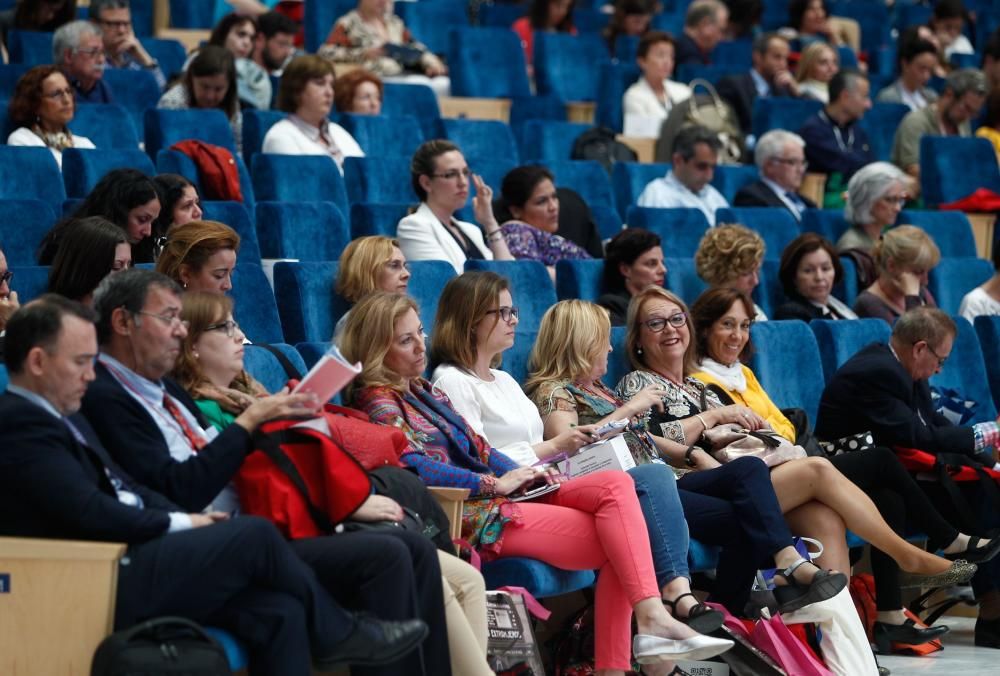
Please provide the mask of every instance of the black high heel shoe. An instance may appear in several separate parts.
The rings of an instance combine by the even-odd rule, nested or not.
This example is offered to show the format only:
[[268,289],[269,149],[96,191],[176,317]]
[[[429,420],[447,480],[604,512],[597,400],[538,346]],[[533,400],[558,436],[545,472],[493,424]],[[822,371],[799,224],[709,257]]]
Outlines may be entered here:
[[875,644],[880,654],[885,655],[891,654],[891,644],[896,642],[911,645],[919,645],[935,639],[949,632],[949,627],[942,625],[938,625],[924,628],[916,626],[912,619],[907,619],[903,624],[899,625],[878,622],[874,623],[873,635]]
[[687,592],[671,600],[662,599],[663,604],[668,607],[673,617],[700,634],[708,634],[720,628],[724,622],[724,615],[720,612],[709,607],[703,603],[698,602],[689,609],[686,616],[681,616],[677,609],[677,605],[684,597],[691,597],[697,600],[693,593]]
[[810,583],[802,583],[794,578],[795,571],[804,564],[812,563],[801,557],[790,566],[776,573],[784,578],[788,584],[781,586],[775,585],[774,594],[779,606],[779,611],[783,613],[794,611],[811,604],[832,598],[847,586],[848,581],[847,576],[842,573],[819,569]]
[[1000,551],[1000,538],[992,538],[987,545],[980,547],[979,544],[983,539],[977,536],[971,536],[967,546],[964,550],[953,553],[943,553],[942,557],[949,560],[954,561],[962,559],[968,562],[976,564],[992,560]]

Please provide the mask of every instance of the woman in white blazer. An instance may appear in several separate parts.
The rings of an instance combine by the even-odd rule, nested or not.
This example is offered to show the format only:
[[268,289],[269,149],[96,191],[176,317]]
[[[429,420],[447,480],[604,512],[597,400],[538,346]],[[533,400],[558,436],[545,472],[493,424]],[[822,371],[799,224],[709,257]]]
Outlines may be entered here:
[[[480,176],[472,173],[458,147],[449,141],[433,139],[418,147],[411,162],[411,178],[413,189],[422,202],[417,210],[400,221],[397,228],[397,238],[403,253],[408,261],[427,260],[444,260],[452,264],[458,275],[464,271],[464,264],[467,259],[513,260],[492,210],[492,190]],[[473,203],[474,213],[481,226],[454,218],[454,213],[463,208],[468,200],[470,183],[476,188]]]
[[659,137],[661,125],[674,105],[690,97],[692,91],[687,85],[670,80],[674,67],[675,44],[669,34],[661,31],[649,31],[641,37],[637,53],[637,62],[642,72],[640,79],[627,90],[623,99],[624,123],[624,134],[628,136],[654,138]]

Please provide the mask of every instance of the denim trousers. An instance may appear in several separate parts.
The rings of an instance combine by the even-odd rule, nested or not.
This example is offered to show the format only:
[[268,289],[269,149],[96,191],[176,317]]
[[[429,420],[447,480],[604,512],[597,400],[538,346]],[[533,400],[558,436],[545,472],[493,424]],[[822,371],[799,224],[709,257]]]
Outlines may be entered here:
[[673,472],[667,465],[659,463],[649,463],[627,470],[633,480],[649,537],[657,583],[660,588],[678,577],[690,578],[688,563],[689,532],[682,505],[678,492],[677,481]]

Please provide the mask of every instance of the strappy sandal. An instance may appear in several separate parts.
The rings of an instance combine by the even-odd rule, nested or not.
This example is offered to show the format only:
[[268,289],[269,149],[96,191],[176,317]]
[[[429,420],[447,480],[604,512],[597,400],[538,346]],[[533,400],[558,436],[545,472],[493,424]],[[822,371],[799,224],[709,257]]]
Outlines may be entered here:
[[779,606],[779,612],[785,613],[794,611],[810,604],[830,599],[846,587],[848,580],[846,574],[819,569],[810,583],[802,583],[793,577],[795,572],[802,565],[812,563],[804,558],[800,558],[788,567],[774,574],[782,576],[786,580],[787,584],[783,586],[775,586],[774,594]]
[[[699,602],[693,593],[687,592],[671,600],[662,599],[663,604],[668,607],[673,617],[700,634],[708,634],[718,629],[724,622],[724,615],[720,612],[709,607],[703,603]],[[693,597],[697,603],[689,609],[686,616],[680,616],[676,605],[685,597]]]

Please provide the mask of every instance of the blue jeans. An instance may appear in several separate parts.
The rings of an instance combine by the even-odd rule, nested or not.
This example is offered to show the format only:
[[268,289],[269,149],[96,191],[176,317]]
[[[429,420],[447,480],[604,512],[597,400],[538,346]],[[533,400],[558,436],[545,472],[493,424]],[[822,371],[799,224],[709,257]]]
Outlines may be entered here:
[[650,463],[627,470],[634,482],[638,499],[647,527],[658,586],[662,589],[666,584],[679,577],[690,579],[687,556],[689,541],[688,529],[677,488],[677,482],[672,470],[664,464]]

